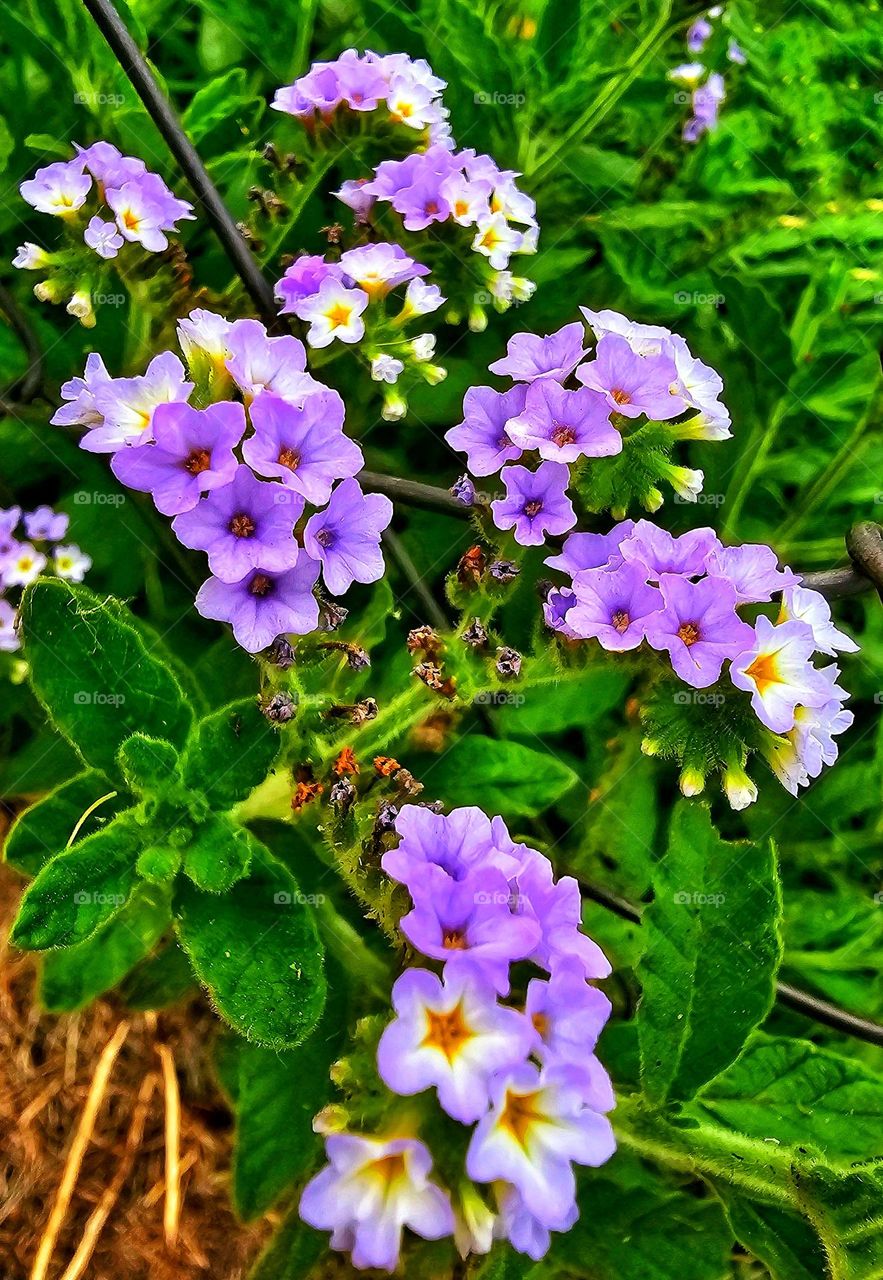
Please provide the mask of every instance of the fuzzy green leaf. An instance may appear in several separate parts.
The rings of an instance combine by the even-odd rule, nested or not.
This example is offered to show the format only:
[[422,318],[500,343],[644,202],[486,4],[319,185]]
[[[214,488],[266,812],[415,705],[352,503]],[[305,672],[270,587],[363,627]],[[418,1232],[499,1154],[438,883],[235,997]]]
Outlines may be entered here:
[[701,1086],[724,1070],[740,1053],[749,1034],[768,1013],[774,997],[774,979],[781,956],[780,928],[781,900],[773,848],[749,842],[725,843],[712,825],[707,807],[684,800],[675,808],[666,856],[657,866],[654,877],[654,899],[643,915],[646,946],[638,971],[644,989],[638,1013],[643,1088],[653,1101],[691,1098]]
[[247,874],[251,860],[254,839],[246,829],[235,825],[225,817],[211,817],[206,823],[197,828],[196,837],[184,854],[183,869],[198,888],[211,893],[224,893]]
[[178,753],[174,746],[167,741],[150,737],[141,733],[136,733],[127,738],[121,745],[118,755],[118,764],[130,788],[141,794],[150,794],[165,787],[177,775]]
[[324,1005],[326,991],[322,950],[313,916],[292,875],[255,839],[252,846],[258,850],[250,875],[222,896],[203,892],[182,876],[176,885],[176,931],[196,973],[222,1017],[241,1034],[253,1042],[279,1049],[298,1046],[316,1026]]
[[101,598],[84,587],[54,579],[40,579],[26,591],[21,608],[21,632],[32,685],[57,727],[76,747],[86,761],[115,780],[120,777],[116,756],[123,741],[137,731],[182,745],[192,720],[179,686],[162,655],[153,653],[128,610],[118,600]]
[[519,742],[499,740],[472,734],[457,741],[433,767],[431,779],[432,790],[454,805],[479,805],[490,813],[506,813],[510,818],[537,814],[552,805],[580,780],[574,772],[554,755],[543,753]]
[[88,770],[58,787],[19,815],[7,838],[4,851],[5,860],[29,876],[35,876],[48,861],[66,848],[71,836],[86,812],[102,797],[107,797],[81,825],[77,838],[82,839],[104,828],[115,815],[130,802],[126,794],[109,794],[112,789],[106,778],[98,771]]
[[183,777],[187,787],[205,795],[214,809],[227,809],[243,799],[265,779],[279,750],[279,735],[261,713],[254,698],[236,701],[206,717],[198,723],[183,760]]

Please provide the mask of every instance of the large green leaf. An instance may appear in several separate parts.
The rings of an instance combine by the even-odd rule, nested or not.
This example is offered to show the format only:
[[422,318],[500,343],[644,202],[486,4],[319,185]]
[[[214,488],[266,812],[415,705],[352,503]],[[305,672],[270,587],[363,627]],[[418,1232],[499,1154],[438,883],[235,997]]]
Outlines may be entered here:
[[77,748],[86,761],[112,778],[119,778],[116,756],[122,742],[137,730],[182,746],[192,719],[179,687],[161,653],[152,652],[128,611],[118,600],[102,599],[84,587],[52,579],[40,579],[27,590],[21,607],[21,626],[25,655],[30,665],[31,683],[56,725]]
[[261,713],[255,698],[236,701],[202,719],[197,725],[183,760],[183,778],[188,787],[205,795],[215,809],[227,809],[246,797],[267,775],[279,750],[279,734]]
[[104,797],[108,797],[82,822],[77,835],[81,839],[105,827],[110,819],[129,802],[125,795],[111,794],[112,789],[106,778],[96,770],[88,770],[66,782],[21,813],[9,832],[4,849],[5,860],[28,875],[34,877],[44,864],[67,847],[70,838],[89,809]]
[[306,1225],[300,1218],[296,1206],[284,1220],[249,1274],[248,1280],[303,1280],[327,1250],[327,1236]]
[[824,1250],[818,1237],[809,1223],[797,1213],[758,1201],[736,1192],[725,1184],[714,1184],[723,1202],[728,1220],[739,1243],[767,1267],[773,1280],[818,1280],[826,1274],[826,1263]]
[[210,815],[207,821],[198,827],[195,838],[184,853],[183,869],[198,888],[210,893],[224,893],[247,874],[251,860],[254,844],[258,843],[246,829],[233,823],[225,816],[214,817]]
[[119,816],[107,827],[79,842],[47,863],[24,893],[11,935],[12,941],[21,948],[39,950],[73,946],[86,940],[121,910],[129,898],[136,880],[135,863],[142,836],[141,828],[127,812]]
[[251,874],[223,896],[202,892],[183,877],[178,878],[175,904],[178,934],[196,973],[220,1014],[238,1031],[252,1041],[278,1049],[298,1046],[316,1026],[324,1005],[326,989],[321,945],[311,909],[290,873],[255,840],[261,856],[254,858]]
[[684,800],[675,807],[667,852],[654,875],[654,899],[643,915],[646,948],[638,969],[643,991],[638,1013],[643,1088],[651,1100],[686,1099],[736,1059],[750,1033],[768,1013],[774,997],[775,974],[782,954],[779,933],[781,902],[774,851],[770,845],[724,842],[712,825],[707,806]]
[[425,781],[433,793],[444,797],[451,805],[478,805],[490,813],[504,814],[510,818],[536,815],[553,804],[579,780],[574,772],[554,755],[546,754],[518,742],[499,740],[473,734],[458,740],[434,766],[425,771]]

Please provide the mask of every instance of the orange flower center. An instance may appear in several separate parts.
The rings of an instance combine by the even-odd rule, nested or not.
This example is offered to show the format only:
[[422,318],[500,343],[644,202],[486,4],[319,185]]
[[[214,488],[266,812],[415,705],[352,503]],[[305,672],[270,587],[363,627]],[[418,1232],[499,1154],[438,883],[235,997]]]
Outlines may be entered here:
[[462,1001],[448,1012],[431,1010],[426,1010],[427,1026],[426,1034],[420,1046],[441,1050],[450,1064],[472,1037],[473,1033],[464,1015]]

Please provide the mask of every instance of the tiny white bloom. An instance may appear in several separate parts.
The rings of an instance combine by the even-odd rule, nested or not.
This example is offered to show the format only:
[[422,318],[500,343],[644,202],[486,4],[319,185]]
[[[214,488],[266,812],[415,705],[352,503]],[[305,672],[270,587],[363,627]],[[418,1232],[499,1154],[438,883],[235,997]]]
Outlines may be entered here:
[[472,243],[472,248],[488,258],[491,266],[496,270],[504,270],[508,265],[510,255],[519,249],[523,241],[522,233],[511,227],[502,213],[496,213],[480,220],[477,226],[477,231]]
[[326,277],[317,293],[297,303],[293,309],[299,318],[310,323],[306,341],[314,348],[325,348],[336,338],[345,343],[356,343],[364,336],[365,326],[361,317],[369,302],[368,294],[360,289],[347,289],[341,282]]
[[55,548],[53,554],[55,572],[63,579],[75,582],[82,582],[85,575],[92,566],[92,561],[90,557],[81,551],[79,547],[73,544],[65,545],[60,545]]
[[374,381],[383,382],[394,384],[404,369],[404,363],[400,360],[387,354],[383,353],[371,358],[371,376]]
[[33,270],[43,270],[49,265],[50,259],[49,254],[34,243],[26,241],[18,247],[16,254],[12,261],[13,266],[20,269]]
[[47,558],[30,543],[24,543],[19,547],[15,556],[5,563],[3,570],[3,585],[7,587],[18,586],[25,587],[35,580],[46,566]]
[[430,334],[423,334],[411,339],[410,346],[415,359],[419,362],[431,361],[435,353],[436,341],[435,335]]

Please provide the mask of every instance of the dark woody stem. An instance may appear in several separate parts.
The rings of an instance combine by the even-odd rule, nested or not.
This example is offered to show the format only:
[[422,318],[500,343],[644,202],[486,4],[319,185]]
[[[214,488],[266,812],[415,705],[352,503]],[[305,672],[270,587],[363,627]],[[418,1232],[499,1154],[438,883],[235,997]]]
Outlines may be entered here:
[[269,328],[278,329],[279,325],[272,285],[264,276],[168,100],[163,94],[147,63],[110,0],[83,0],[84,5],[126,74],[188,181],[207,220],[216,234],[262,319]]

